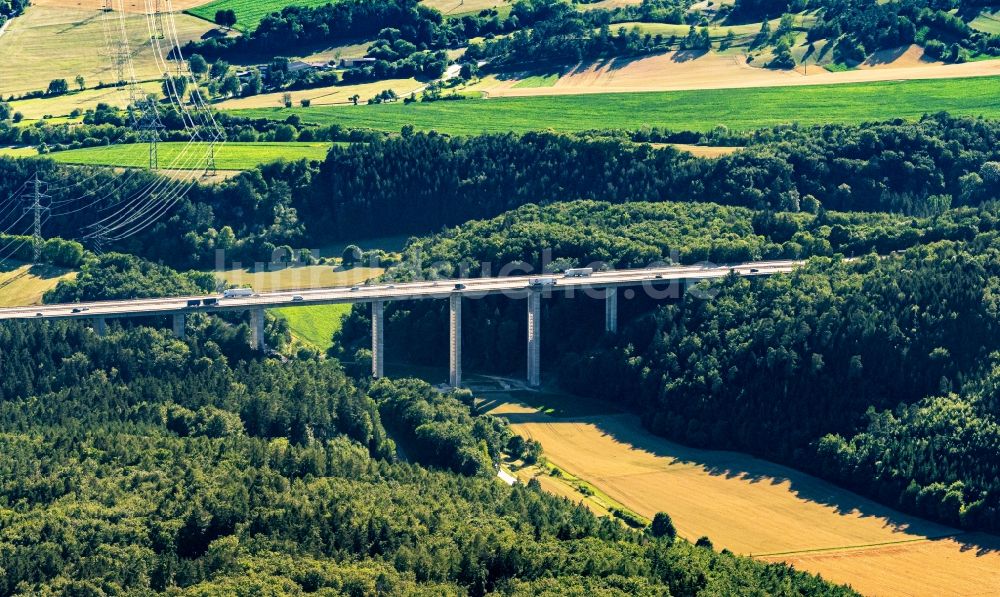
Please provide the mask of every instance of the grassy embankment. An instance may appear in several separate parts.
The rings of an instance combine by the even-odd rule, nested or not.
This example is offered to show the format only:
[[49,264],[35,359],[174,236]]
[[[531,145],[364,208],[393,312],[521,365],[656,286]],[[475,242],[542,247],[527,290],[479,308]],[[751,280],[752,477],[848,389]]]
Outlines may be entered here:
[[32,265],[10,260],[0,264],[0,307],[6,307],[27,306],[41,304],[43,294],[57,285],[60,280],[72,278],[78,274],[74,271],[45,265]]

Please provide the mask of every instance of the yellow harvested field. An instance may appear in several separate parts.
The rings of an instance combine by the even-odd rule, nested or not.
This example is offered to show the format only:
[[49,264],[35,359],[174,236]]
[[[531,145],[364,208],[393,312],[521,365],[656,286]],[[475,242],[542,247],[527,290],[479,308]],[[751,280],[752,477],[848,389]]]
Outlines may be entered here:
[[[27,120],[38,120],[47,115],[59,117],[68,115],[78,109],[82,111],[95,106],[100,102],[119,107],[125,107],[128,102],[127,92],[113,88],[89,89],[49,98],[34,98],[26,100],[19,100],[11,103],[13,109],[22,113]],[[139,85],[146,93],[157,93],[161,86],[157,81]]]
[[38,151],[33,147],[0,147],[0,157],[11,157],[16,158],[33,157],[38,155]]
[[454,15],[472,13],[477,13],[481,11],[500,7],[509,3],[505,0],[422,0],[422,4],[426,6],[437,10],[445,15]]
[[[360,95],[360,104],[364,104],[368,99],[387,89],[395,91],[400,98],[415,92],[419,93],[426,85],[414,79],[392,79],[369,83],[308,89],[290,92],[294,106],[299,107],[301,99],[309,99],[313,106],[338,105],[352,105],[351,96]],[[252,108],[264,108],[279,107],[283,105],[283,93],[270,93],[224,101],[215,106],[220,110],[230,110]]]
[[[773,561],[784,561],[870,595],[1000,595],[1000,537],[965,532],[905,515],[799,471],[739,453],[688,448],[653,435],[642,428],[637,417],[625,414],[556,418],[508,402],[490,412],[507,416],[517,434],[540,441],[546,457],[554,464],[587,481],[614,500],[648,519],[660,510],[670,513],[681,536],[691,540],[706,534],[716,547]],[[565,487],[555,492],[566,495]]]
[[857,68],[862,69],[908,68],[932,65],[944,65],[944,63],[926,57],[923,48],[915,44],[890,50],[882,50],[871,55]]
[[871,65],[867,68],[835,73],[816,67],[807,68],[809,72],[773,70],[749,66],[744,55],[725,55],[714,52],[672,52],[635,59],[622,58],[578,65],[559,78],[554,85],[546,87],[516,87],[520,79],[486,79],[473,87],[489,97],[537,96],[627,92],[717,89],[851,83],[893,80],[935,79],[1000,75],[1000,59],[957,64],[930,63],[914,57],[911,49],[899,54],[894,60]]
[[249,286],[258,292],[266,292],[290,290],[350,286],[364,283],[367,279],[376,278],[383,273],[383,269],[361,267],[345,270],[327,265],[292,267],[275,271],[254,272],[243,269],[235,269],[215,274],[221,279],[236,286]]
[[578,4],[578,8],[581,10],[613,10],[617,8],[622,8],[630,6],[637,6],[641,4],[643,0],[599,0],[595,2],[584,4]]
[[670,145],[679,150],[691,153],[694,157],[711,158],[722,157],[736,152],[743,148],[739,147],[717,146],[705,146],[686,144],[675,143]]
[[[97,11],[102,9],[104,5],[104,0],[32,0],[31,4],[34,6],[64,9],[73,9]],[[151,12],[150,7],[156,7],[156,0],[150,0],[149,4],[144,0],[113,0],[113,5],[116,10],[122,10],[128,13],[144,13]],[[163,10],[178,12],[206,4],[213,0],[160,0]]]
[[[65,78],[72,89],[76,89],[75,78],[79,74],[85,78],[87,87],[94,87],[101,81],[109,83],[117,79],[107,51],[104,29],[106,15],[100,11],[74,8],[65,8],[35,3],[26,10],[24,15],[13,20],[0,38],[0,91],[5,96],[45,89],[52,79]],[[157,79],[162,76],[162,70],[155,58],[148,39],[147,18],[139,14],[129,14],[124,17],[137,79],[141,81]],[[199,38],[212,28],[211,24],[190,15],[176,14],[174,18],[181,43]]]
[[27,306],[41,304],[43,294],[57,285],[60,280],[74,278],[78,273],[69,270],[43,265],[34,266],[17,262],[9,261],[0,267],[0,307]]

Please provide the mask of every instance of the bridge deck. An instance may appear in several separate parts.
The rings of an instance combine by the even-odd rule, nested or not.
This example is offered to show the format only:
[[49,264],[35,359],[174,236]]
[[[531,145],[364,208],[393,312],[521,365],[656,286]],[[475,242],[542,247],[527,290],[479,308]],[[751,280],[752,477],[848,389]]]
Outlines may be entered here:
[[[264,293],[244,298],[226,298],[198,296],[123,300],[0,309],[0,319],[125,318],[195,312],[214,312],[329,304],[347,304],[405,300],[443,299],[460,292],[464,298],[475,298],[495,294],[507,294],[513,297],[524,297],[532,290],[531,280],[541,277],[556,277],[556,287],[546,287],[546,292],[593,291],[595,298],[603,298],[602,289],[644,285],[649,286],[691,280],[699,280],[723,277],[731,272],[744,276],[763,276],[789,272],[802,265],[804,261],[763,261],[735,265],[717,266],[676,266],[657,268],[601,271],[586,277],[564,277],[560,275],[537,275],[496,278],[470,278],[360,286],[355,289],[343,287]],[[188,300],[220,298],[217,306],[187,307]],[[455,289],[457,284],[465,285],[462,290]]]

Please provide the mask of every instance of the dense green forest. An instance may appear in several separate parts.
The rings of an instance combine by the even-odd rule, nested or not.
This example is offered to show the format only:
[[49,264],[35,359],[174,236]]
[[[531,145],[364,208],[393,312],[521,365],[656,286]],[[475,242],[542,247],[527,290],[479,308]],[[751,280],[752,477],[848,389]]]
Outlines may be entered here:
[[808,41],[828,40],[836,44],[834,48],[836,60],[848,62],[862,62],[870,53],[915,43],[923,46],[932,58],[955,62],[967,61],[970,52],[993,55],[1000,53],[1000,37],[974,30],[966,23],[985,5],[978,1],[944,0],[905,0],[893,2],[879,2],[873,0],[737,0],[729,17],[736,22],[766,18],[775,18],[785,13],[818,10],[818,18],[808,31]]
[[[189,44],[184,51],[186,55],[196,52],[211,60],[221,57],[238,59],[248,57],[266,57],[287,55],[288,49],[323,48],[360,39],[365,40],[374,39],[380,32],[391,30],[413,47],[407,54],[422,50],[456,47],[474,36],[501,33],[509,30],[512,25],[487,12],[481,16],[471,15],[458,19],[445,19],[440,12],[422,5],[416,0],[345,0],[313,8],[290,5],[264,18],[255,30],[244,36],[215,38]],[[523,10],[518,13],[522,25],[530,24],[530,12]]]
[[[953,207],[981,205],[1000,198],[1000,125],[980,119],[951,117],[941,114],[914,123],[891,122],[858,126],[785,127],[759,131],[740,139],[746,149],[711,161],[655,144],[672,134],[652,129],[623,134],[562,135],[550,133],[487,135],[467,138],[408,132],[393,137],[369,136],[366,142],[333,146],[323,164],[279,163],[259,167],[222,184],[197,187],[165,218],[147,231],[110,247],[183,269],[215,267],[217,250],[226,250],[227,258],[247,264],[271,261],[277,248],[286,256],[291,249],[398,234],[423,234],[474,219],[490,218],[522,205],[588,199],[616,202],[706,201],[763,210],[815,213],[824,210],[897,213],[928,217]],[[37,169],[52,188],[53,215],[70,214],[91,204],[105,212],[152,180],[153,174],[137,173],[118,183],[99,170],[60,166],[44,160],[0,160],[0,194],[12,192]],[[44,235],[78,238],[82,226],[78,218],[54,217],[45,224]],[[718,130],[709,137],[734,141],[728,131]]]
[[[846,247],[884,252],[849,262],[839,257],[818,257],[803,271],[760,281],[730,278],[708,291],[682,296],[681,289],[659,288],[659,300],[643,295],[620,303],[623,331],[609,338],[601,335],[601,300],[551,297],[543,321],[545,369],[571,392],[631,404],[652,431],[697,446],[743,450],[812,471],[907,511],[970,529],[1000,530],[1000,489],[995,451],[999,443],[994,365],[997,342],[996,280],[1000,270],[1000,239],[995,208],[953,210],[929,219],[879,214],[775,214],[713,205],[577,203],[526,207],[489,221],[470,223],[431,237],[411,241],[399,277],[411,277],[417,254],[424,265],[525,262],[538,272],[547,259],[552,270],[602,261],[613,267],[638,266],[673,257],[687,263],[715,257],[772,258],[787,255],[789,245],[807,255],[834,255]],[[523,370],[525,322],[520,301],[492,298],[467,302],[466,317],[478,334],[463,349],[466,366],[513,375]],[[433,365],[446,363],[447,327],[443,305],[394,302],[389,308],[387,335],[392,358]],[[358,308],[336,338],[342,347],[357,344],[368,330],[366,310]]]
[[28,4],[28,0],[3,0],[0,4],[0,26],[3,26],[8,20],[20,15]]
[[[643,534],[528,486],[509,487],[492,478],[494,461],[510,434],[498,420],[472,416],[459,399],[434,394],[420,381],[379,382],[369,390],[349,380],[334,360],[294,359],[284,363],[239,353],[225,326],[196,318],[185,342],[149,328],[115,329],[103,339],[81,324],[31,322],[0,325],[0,451],[0,594],[114,594],[170,590],[191,594],[486,594],[552,594],[582,589],[608,595],[725,594],[748,591],[775,594],[846,594],[851,593],[779,564],[767,564]],[[400,462],[382,422],[441,450],[416,450],[417,462]],[[453,474],[456,453],[476,464]]]
[[940,114],[917,123],[897,122],[858,126],[788,127],[758,134],[745,151],[714,160],[700,160],[669,147],[657,148],[616,138],[567,136],[544,133],[453,138],[430,134],[414,134],[358,146],[334,147],[314,180],[318,189],[298,211],[311,222],[310,234],[375,236],[393,233],[420,233],[469,220],[493,216],[526,203],[593,199],[609,201],[706,201],[791,212],[814,207],[813,198],[829,210],[890,211],[927,216],[949,206],[976,205],[995,198],[1000,181],[1000,125],[976,119],[954,119]]
[[[986,235],[968,244],[940,243],[911,249],[898,258],[868,258],[856,264],[819,261],[809,270],[752,284],[731,279],[710,302],[690,298],[682,304],[661,308],[634,322],[599,353],[566,355],[561,367],[574,391],[627,397],[643,412],[647,426],[654,431],[695,445],[738,448],[820,472],[900,508],[966,528],[1000,529],[1000,488],[994,447],[998,445],[995,402],[964,386],[990,368],[991,355],[999,348],[994,336],[997,320],[990,298],[1000,266],[996,234]],[[945,408],[937,398],[921,408],[899,406],[897,435],[879,421],[898,405],[916,404],[925,397],[946,395],[956,409]],[[830,432],[849,439],[825,438],[817,447],[816,441]],[[943,449],[951,441],[956,451]]]

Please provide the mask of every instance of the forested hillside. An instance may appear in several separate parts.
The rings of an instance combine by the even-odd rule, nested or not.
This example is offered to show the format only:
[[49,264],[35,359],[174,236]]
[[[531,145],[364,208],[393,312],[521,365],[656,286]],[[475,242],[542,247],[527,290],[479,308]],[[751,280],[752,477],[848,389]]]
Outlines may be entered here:
[[[981,6],[978,2],[931,2],[927,0],[880,2],[873,0],[743,0],[720,6],[698,6],[688,0],[646,0],[642,3],[602,5],[584,10],[577,4],[555,0],[517,0],[507,11],[483,10],[450,18],[413,0],[381,0],[377,2],[348,0],[318,7],[289,6],[262,19],[255,29],[243,36],[215,38],[187,45],[187,53],[197,52],[210,59],[263,60],[289,55],[289,50],[320,49],[363,40],[375,40],[366,50],[373,63],[344,71],[344,80],[366,80],[405,76],[438,78],[450,60],[441,50],[457,50],[456,58],[474,74],[483,60],[485,68],[497,72],[539,67],[568,66],[601,58],[627,57],[671,50],[728,50],[735,42],[734,34],[715,42],[707,29],[760,23],[761,29],[751,41],[740,40],[745,51],[772,47],[774,56],[768,66],[789,69],[798,62],[790,48],[801,43],[796,34],[804,30],[809,49],[797,60],[805,60],[821,51],[839,65],[856,65],[877,52],[914,44],[921,45],[930,59],[957,62],[1000,54],[1000,37],[976,30],[969,25]],[[616,24],[690,24],[687,35],[655,35]],[[265,81],[273,91],[281,88],[286,81]],[[770,19],[781,19],[773,31]],[[247,85],[243,93],[260,92]]]
[[[332,242],[402,234],[423,234],[474,219],[490,218],[523,205],[587,199],[615,202],[706,201],[763,210],[816,213],[820,210],[890,212],[918,216],[937,215],[950,207],[977,206],[1000,198],[1000,126],[990,121],[936,115],[916,123],[892,122],[861,126],[781,127],[744,136],[717,131],[708,138],[746,144],[746,150],[708,161],[657,143],[691,136],[650,129],[623,134],[564,135],[543,133],[450,137],[406,131],[394,137],[368,136],[367,142],[333,146],[322,165],[300,162],[265,165],[218,185],[196,187],[166,218],[145,232],[111,248],[184,269],[216,266],[216,249],[226,250],[227,258],[246,264],[271,261],[276,249],[327,246]],[[152,174],[135,174],[119,185],[110,185],[106,175],[85,168],[65,167],[41,160],[33,163],[53,186],[53,202],[64,212],[92,203],[106,210],[151,181]],[[0,191],[9,193],[30,175],[30,163],[0,158]],[[77,237],[81,223],[72,218],[53,218],[44,231],[46,236]],[[347,133],[336,127],[325,134],[339,139]]]
[[[996,212],[991,209],[953,211],[928,219],[872,214],[772,214],[706,205],[614,205],[584,202],[521,209],[487,222],[474,222],[410,244],[407,259],[420,255],[424,265],[525,262],[538,271],[544,264],[540,248],[552,248],[549,266],[557,270],[601,260],[613,267],[640,266],[674,255],[686,263],[708,258],[767,258],[796,256],[842,254],[846,248],[881,251],[851,263],[840,258],[819,258],[797,274],[756,281],[732,278],[708,291],[680,297],[680,288],[662,288],[659,301],[642,295],[622,302],[622,332],[607,339],[600,334],[600,302],[581,297],[549,299],[544,324],[546,370],[572,392],[630,404],[653,431],[695,446],[739,449],[814,471],[899,508],[970,529],[1000,529],[1000,489],[995,451],[999,443],[992,354],[999,349],[995,282],[1000,272],[1000,238],[995,230]],[[466,315],[477,334],[463,349],[466,366],[515,375],[523,368],[524,306],[515,300],[492,298],[468,302]],[[389,317],[390,353],[409,362],[440,364],[447,353],[445,306],[419,303],[391,304]],[[367,311],[358,307],[340,333],[341,346],[360,341],[367,329]],[[414,275],[402,265],[399,276]],[[893,256],[905,243],[912,248]]]
[[[706,201],[788,212],[814,208],[813,198],[829,210],[890,211],[927,216],[949,206],[974,205],[995,198],[1000,185],[1000,127],[987,121],[950,118],[941,114],[915,124],[898,122],[855,127],[829,126],[800,129],[796,127],[758,132],[746,150],[715,160],[699,160],[668,147],[656,148],[615,139],[579,138],[544,133],[456,138],[418,134],[368,145],[333,148],[315,180],[318,191],[300,211],[313,222],[311,230],[341,236],[351,231],[361,234],[416,233],[502,213],[523,204],[586,199],[613,201]],[[657,131],[648,131],[638,137],[657,141]]]
[[[532,487],[508,487],[492,478],[493,466],[464,468],[465,476],[397,461],[379,413],[380,403],[390,418],[405,401],[419,405],[428,390],[421,382],[381,383],[369,393],[346,378],[335,361],[293,360],[287,363],[235,356],[212,327],[194,326],[187,342],[148,328],[115,331],[102,340],[80,323],[0,324],[0,451],[0,594],[107,594],[171,590],[189,594],[323,593],[328,594],[529,594],[584,589],[608,595],[729,594],[746,590],[814,595],[850,593],[782,565],[760,563],[665,539],[653,539]],[[437,398],[418,407],[427,416],[450,411],[447,437],[464,452],[499,449],[502,426],[460,413],[461,403]],[[417,417],[402,417],[393,426],[417,425]],[[451,467],[425,453],[427,466]],[[421,427],[411,431],[434,441]]]
[[886,259],[868,258],[856,264],[819,261],[806,271],[753,284],[733,279],[722,286],[716,300],[700,301],[692,297],[678,305],[661,308],[635,322],[599,352],[566,355],[561,368],[568,386],[591,395],[624,397],[642,411],[649,429],[694,445],[737,448],[819,471],[853,488],[912,512],[967,528],[1000,529],[1000,487],[997,483],[998,414],[989,379],[978,381],[993,368],[998,320],[992,298],[1000,264],[1000,242],[992,233],[967,244],[943,243],[909,250],[904,256]]

